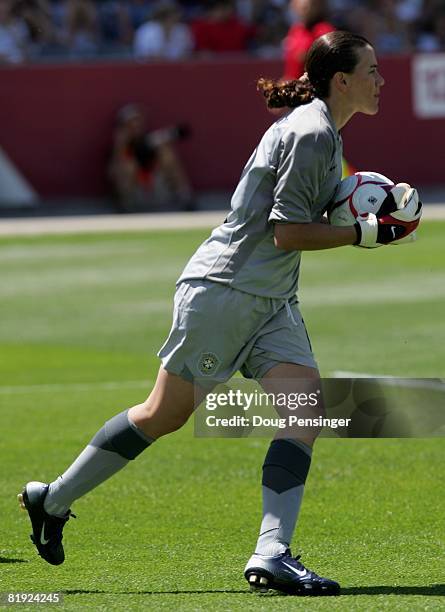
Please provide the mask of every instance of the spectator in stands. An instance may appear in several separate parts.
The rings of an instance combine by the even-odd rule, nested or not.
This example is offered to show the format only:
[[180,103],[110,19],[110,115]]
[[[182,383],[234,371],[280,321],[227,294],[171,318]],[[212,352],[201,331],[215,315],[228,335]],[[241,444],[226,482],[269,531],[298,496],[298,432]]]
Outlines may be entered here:
[[398,18],[403,22],[409,24],[413,24],[421,18],[422,12],[423,0],[399,0],[396,4],[395,10]]
[[128,11],[131,25],[134,31],[135,31],[148,20],[151,16],[153,2],[149,0],[126,0],[126,7]]
[[[128,56],[132,51],[137,58],[177,60],[190,56],[194,47],[199,54],[211,54],[221,52],[251,52],[265,58],[277,57],[285,51],[285,78],[296,78],[302,70],[307,49],[315,37],[336,28],[356,31],[371,41],[382,54],[412,51],[445,51],[443,31],[445,0],[159,0],[0,0],[0,62],[19,63],[38,56],[95,58],[99,53]],[[286,37],[285,32],[295,20]]]
[[26,60],[29,52],[29,36],[27,26],[24,20],[14,15],[14,5],[12,0],[0,0],[0,63],[18,64]]
[[434,20],[426,23],[419,35],[417,43],[417,50],[423,52],[430,52],[445,51],[445,5],[443,9],[436,14]]
[[15,14],[24,21],[27,27],[30,43],[30,52],[32,56],[38,55],[44,46],[52,43],[55,39],[55,28],[51,18],[51,13],[50,6],[47,0],[21,0],[15,3]]
[[355,9],[354,8],[363,4],[365,0],[328,0],[328,2],[330,21],[335,25],[337,29],[342,29],[348,26],[349,22],[348,18],[351,10]]
[[277,8],[274,2],[271,2],[267,0],[236,0],[236,12],[239,18],[245,22],[250,24],[255,23],[260,19],[264,12],[267,6],[272,6],[275,8]]
[[114,51],[123,50],[131,45],[133,38],[133,29],[131,23],[129,11],[126,3],[118,0],[103,0],[98,6],[99,27],[101,40],[101,46],[104,51]]
[[67,0],[66,7],[65,24],[64,31],[65,29],[66,43],[71,57],[88,57],[93,56],[97,53],[99,44],[98,16],[95,4],[92,0]]
[[295,79],[300,77],[304,72],[304,65],[307,52],[315,39],[331,31],[336,29],[327,19],[327,10],[325,0],[291,0],[290,6],[299,20],[289,31],[284,43],[285,65],[285,79]]
[[205,0],[180,0],[180,4],[183,12],[184,17],[187,22],[191,21],[193,19],[202,15],[205,10],[204,6],[206,5]]
[[418,28],[422,15],[423,0],[400,0],[396,3],[395,10],[397,17],[404,25],[406,32],[410,49],[413,50],[416,48],[416,43]]
[[174,143],[187,135],[186,129],[180,125],[150,132],[147,131],[144,111],[139,105],[129,104],[119,111],[113,136],[113,147],[108,174],[119,208],[123,212],[138,212],[169,208],[188,210],[193,210],[193,195],[191,186],[183,167],[174,149]]
[[193,46],[193,40],[189,28],[185,23],[181,23],[181,12],[177,3],[170,0],[163,0],[158,3],[153,11],[152,19],[138,28],[135,34],[133,46],[134,54],[136,58],[177,60],[187,57],[191,53]]
[[234,4],[232,0],[211,0],[206,3],[207,9],[206,13],[200,18],[193,21],[191,25],[195,42],[195,51],[200,53],[239,52],[248,50],[250,41],[254,38],[256,31],[254,27],[245,23],[238,18],[235,12]]
[[378,24],[375,33],[375,47],[377,52],[382,55],[388,54],[408,52],[410,47],[408,32],[408,28],[405,22],[399,19],[397,12],[397,4],[395,0],[379,0],[375,6],[378,16]]
[[286,13],[279,4],[263,0],[258,0],[252,4],[248,20],[256,26],[256,33],[252,49],[256,55],[265,58],[281,58],[283,53],[283,41],[289,28],[289,24]]
[[50,0],[49,8],[50,10],[50,17],[54,26],[59,33],[61,32],[64,26],[66,20],[66,16],[67,10],[66,0]]
[[359,5],[350,10],[348,14],[348,27],[353,31],[363,36],[374,45],[377,37],[380,20],[378,14],[367,6]]

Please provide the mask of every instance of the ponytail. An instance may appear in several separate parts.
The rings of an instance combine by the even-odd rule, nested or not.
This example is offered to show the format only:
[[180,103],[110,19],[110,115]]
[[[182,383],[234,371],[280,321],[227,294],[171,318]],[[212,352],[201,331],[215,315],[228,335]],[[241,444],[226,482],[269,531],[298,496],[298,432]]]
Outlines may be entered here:
[[258,90],[262,92],[269,108],[291,107],[292,108],[309,103],[316,97],[324,99],[330,96],[330,82],[336,72],[353,73],[360,59],[358,50],[367,46],[372,47],[368,40],[361,36],[347,31],[332,31],[316,39],[311,46],[307,54],[305,66],[307,72],[299,79],[285,82],[277,82],[266,79],[260,79],[257,84]]
[[288,107],[293,108],[310,103],[316,96],[315,90],[313,86],[310,82],[306,72],[303,76],[298,79],[289,81],[279,82],[264,78],[260,78],[257,83],[257,90],[263,94],[268,108],[275,108]]

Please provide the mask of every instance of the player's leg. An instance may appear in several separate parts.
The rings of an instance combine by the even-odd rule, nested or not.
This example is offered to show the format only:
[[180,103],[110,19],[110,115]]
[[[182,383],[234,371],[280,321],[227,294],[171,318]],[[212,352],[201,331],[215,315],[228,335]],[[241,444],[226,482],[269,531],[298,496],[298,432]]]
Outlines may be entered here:
[[187,420],[193,411],[194,405],[194,385],[174,374],[169,373],[161,367],[153,390],[145,402],[121,413],[106,422],[72,464],[63,474],[50,484],[35,482],[28,483],[19,497],[20,504],[28,511],[32,523],[33,531],[32,539],[42,557],[52,564],[61,564],[65,558],[61,543],[63,528],[70,515],[70,508],[73,502],[93,489],[120,470],[139,455],[156,439],[181,427]]
[[[182,283],[175,295],[175,304],[172,329],[167,340],[159,352],[163,365],[160,369],[154,388],[146,401],[113,417],[98,431],[91,441],[65,473],[47,487],[42,483],[27,486],[23,495],[23,503],[28,508],[34,504],[47,513],[64,520],[73,502],[99,485],[134,459],[156,439],[181,427],[191,415],[200,398],[197,394],[198,386],[189,381],[206,376],[206,388],[212,385],[212,375],[217,371],[223,381],[238,369],[232,358],[241,352],[236,344],[241,334],[242,322],[236,329],[230,317],[226,317],[226,329],[222,328],[223,315],[230,306],[236,311],[247,300],[254,320],[252,304],[258,300],[238,292],[234,297],[230,288],[211,283],[198,282]],[[210,355],[214,358],[210,369],[201,362]]]
[[110,419],[95,435],[81,454],[61,477],[50,484],[45,506],[46,511],[59,515],[65,514],[75,500],[97,486],[133,460],[158,438],[180,428],[187,420],[193,411],[194,403],[194,385],[161,367],[154,388],[145,402],[122,412]]
[[[289,548],[302,501],[305,484],[311,463],[312,447],[319,430],[315,431],[305,429],[302,434],[293,428],[279,429],[267,452],[263,466],[262,486],[263,500],[263,519],[255,553],[272,556],[283,553]],[[293,393],[311,393],[309,387],[315,388],[318,384],[319,376],[317,369],[297,364],[281,363],[271,368],[261,380],[261,385],[268,394],[276,396]],[[289,417],[289,412],[284,407],[280,416]]]
[[[266,454],[263,466],[262,491],[263,503],[263,516],[255,552],[246,565],[245,576],[254,588],[272,588],[296,594],[337,594],[339,587],[337,583],[320,577],[303,567],[297,559],[292,558],[289,547],[302,503],[304,489],[312,458],[312,447],[320,428],[308,428],[298,430],[289,427],[285,429],[279,429]],[[245,365],[246,373],[259,380],[265,391],[279,396],[305,392],[309,394],[320,389],[318,369],[302,317],[294,300],[278,311],[261,331]],[[320,400],[314,409],[298,407],[298,416],[313,417],[324,412]],[[282,410],[277,404],[276,409],[282,417],[289,417],[288,403]]]
[[[339,584],[333,581],[319,576],[307,568],[299,561],[299,557],[292,557],[290,545],[302,503],[305,484],[311,462],[313,444],[320,430],[307,429],[300,434],[291,428],[287,430],[280,430],[268,449],[263,466],[262,488],[263,506],[263,516],[255,552],[249,560],[245,569],[245,575],[252,588],[261,590],[273,588],[292,594],[317,595],[334,595],[339,593]],[[261,383],[265,391],[275,395],[285,393],[311,393],[318,386],[319,378],[318,369],[290,363],[281,363],[270,369],[263,378]]]

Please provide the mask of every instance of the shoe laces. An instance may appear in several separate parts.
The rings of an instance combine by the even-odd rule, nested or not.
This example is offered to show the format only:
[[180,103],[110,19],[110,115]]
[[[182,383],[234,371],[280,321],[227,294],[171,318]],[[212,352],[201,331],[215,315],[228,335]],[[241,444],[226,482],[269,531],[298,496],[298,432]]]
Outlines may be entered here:
[[292,559],[296,564],[298,567],[298,569],[306,569],[301,561],[300,562],[301,555],[296,555],[298,556],[292,557]]
[[292,557],[290,549],[289,551],[289,556],[295,566],[298,570],[302,571],[306,570],[308,574],[309,574],[313,577],[318,578],[319,576],[314,572],[306,567],[304,565],[300,560],[302,555],[298,555],[294,557]]

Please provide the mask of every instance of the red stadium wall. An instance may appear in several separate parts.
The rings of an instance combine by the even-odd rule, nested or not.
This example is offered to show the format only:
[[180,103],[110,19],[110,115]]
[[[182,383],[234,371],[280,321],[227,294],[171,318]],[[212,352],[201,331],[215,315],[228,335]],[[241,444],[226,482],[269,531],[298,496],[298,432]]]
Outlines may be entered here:
[[[196,189],[233,189],[244,164],[265,128],[274,120],[254,87],[258,76],[280,76],[282,63],[239,58],[226,60],[144,64],[124,62],[110,64],[33,66],[1,69],[0,144],[42,196],[100,196],[107,191],[105,170],[115,111],[130,101],[142,103],[149,109],[149,127],[155,128],[178,122],[188,122],[192,127],[194,137],[178,146]],[[420,184],[443,182],[442,153],[445,140],[445,121],[441,119],[419,119],[414,116],[411,89],[411,59],[406,56],[381,60],[381,70],[386,80],[381,99],[381,112],[375,117],[356,116],[343,132],[346,157],[359,169],[370,169],[384,173],[395,179]]]

